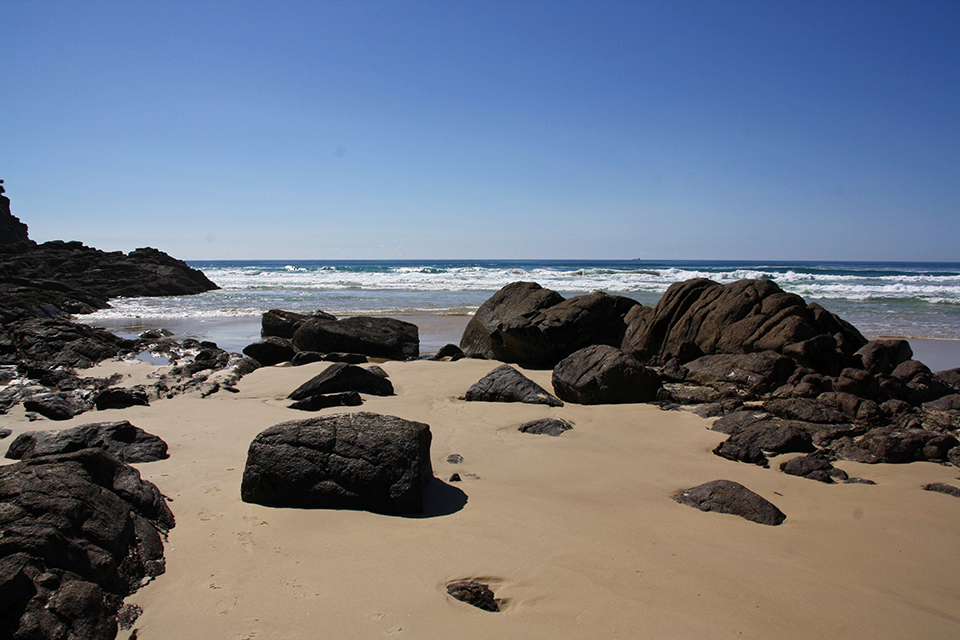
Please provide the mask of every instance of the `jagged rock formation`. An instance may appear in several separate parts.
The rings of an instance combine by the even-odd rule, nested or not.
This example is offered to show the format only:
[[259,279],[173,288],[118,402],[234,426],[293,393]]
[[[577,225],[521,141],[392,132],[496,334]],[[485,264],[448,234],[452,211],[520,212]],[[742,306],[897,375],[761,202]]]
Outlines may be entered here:
[[[7,245],[21,243],[30,243],[27,225],[20,221],[11,211],[9,198],[3,195],[4,191],[2,186],[0,186],[0,245]],[[2,180],[0,180],[0,185],[2,185]]]

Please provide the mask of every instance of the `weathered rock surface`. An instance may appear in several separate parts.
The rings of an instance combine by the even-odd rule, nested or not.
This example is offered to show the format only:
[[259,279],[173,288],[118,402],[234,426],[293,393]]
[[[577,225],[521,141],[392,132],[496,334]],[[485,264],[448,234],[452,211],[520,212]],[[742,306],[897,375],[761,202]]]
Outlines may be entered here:
[[[695,279],[671,285],[652,312],[634,310],[621,348],[644,362],[663,363],[676,356],[683,365],[700,354],[749,353],[769,350],[782,354],[787,347],[794,345],[795,354],[802,358],[804,353],[815,353],[817,362],[800,362],[825,375],[836,375],[843,367],[855,362],[853,354],[868,342],[853,326],[813,303],[807,304],[797,295],[784,292],[770,280],[742,280],[724,285],[705,279]],[[800,343],[821,337],[826,338],[817,342],[815,349],[804,348]]]
[[431,433],[428,425],[391,416],[361,412],[338,414],[282,423],[261,432],[250,445],[242,480],[241,495],[243,501],[278,507],[348,509],[366,510],[387,514],[418,514],[423,512],[423,487],[433,477],[430,456]]
[[79,402],[68,392],[39,393],[23,400],[23,404],[26,411],[37,413],[49,419],[58,421],[67,420],[84,411],[83,405]]
[[291,345],[289,341],[278,337],[268,337],[250,344],[243,348],[244,354],[254,359],[263,366],[270,366],[284,362],[292,361],[296,353],[296,349]]
[[835,468],[829,460],[821,456],[814,454],[793,458],[781,464],[780,468],[784,473],[826,483],[832,483],[836,480],[844,481],[848,480],[848,475],[843,470]]
[[494,593],[489,587],[489,585],[471,580],[464,581],[455,581],[451,582],[446,585],[448,594],[457,600],[464,602],[473,606],[489,612],[500,612],[500,607]]
[[[20,243],[32,243],[28,235],[28,226],[11,213],[10,200],[6,196],[0,195],[0,245],[8,245]],[[3,194],[2,186],[0,186],[0,194]]]
[[545,418],[525,423],[517,429],[523,433],[542,435],[547,435],[556,437],[573,428],[572,424],[565,420],[554,418]]
[[137,471],[100,449],[85,449],[74,453],[28,460],[0,467],[0,590],[0,637],[11,638],[111,640],[117,635],[116,615],[123,598],[141,586],[143,580],[164,573],[162,534],[174,526],[174,518],[160,492],[153,484],[143,481]]
[[840,459],[871,464],[880,463],[904,463],[920,461],[949,462],[948,451],[960,445],[960,441],[952,435],[923,429],[884,427],[871,430],[858,439],[847,437],[839,439],[830,444],[829,450]]
[[565,300],[549,307],[510,317],[500,322],[490,336],[493,357],[499,361],[520,363],[536,366],[553,366],[562,359],[579,350],[592,345],[620,346],[626,329],[625,315],[639,302],[623,297],[599,292]]
[[21,433],[10,445],[5,457],[12,459],[30,459],[45,456],[69,453],[89,448],[96,448],[106,451],[122,462],[131,463],[150,462],[168,458],[167,444],[157,436],[148,433],[126,421],[93,423],[58,431],[33,431]]
[[793,452],[809,453],[815,450],[810,433],[797,425],[787,421],[781,421],[772,424],[768,421],[763,421],[745,428],[718,445],[713,451],[716,455],[735,461],[757,464],[766,467],[768,463],[767,456]]
[[61,367],[84,368],[134,349],[133,341],[121,338],[104,330],[58,318],[32,318],[10,323],[0,328],[0,343],[6,338],[6,344],[0,344],[0,364],[32,363],[41,364],[49,368]]
[[355,391],[313,395],[293,403],[289,405],[289,408],[305,411],[318,411],[322,409],[337,406],[360,406],[362,403],[362,397]]
[[855,355],[860,356],[864,369],[872,374],[891,374],[897,366],[904,362],[912,359],[913,353],[908,341],[899,339],[895,340],[872,340],[858,350]]
[[922,490],[942,493],[960,498],[960,487],[958,487],[944,483],[931,483],[922,486]]
[[385,377],[358,366],[344,363],[333,363],[322,372],[301,385],[289,395],[288,399],[299,401],[318,395],[332,394],[344,392],[356,392],[382,396],[393,395],[394,391],[392,383]]
[[94,404],[97,410],[116,409],[134,406],[149,406],[149,398],[146,392],[141,388],[133,388],[111,387],[101,391],[94,397]]
[[326,353],[337,352],[347,352],[356,353],[371,357],[399,360],[411,360],[419,358],[419,334],[416,325],[392,318],[374,317],[354,317],[341,320],[317,317],[313,317],[305,321],[295,332],[292,339],[293,346],[300,351],[314,351]]
[[516,402],[532,404],[543,404],[556,407],[562,406],[563,403],[540,386],[509,365],[504,364],[493,370],[468,389],[463,399],[469,401],[504,402]]
[[480,306],[466,327],[459,346],[468,357],[495,359],[493,334],[497,331],[500,324],[515,317],[547,308],[562,302],[564,298],[557,292],[542,288],[539,284],[528,282],[515,282],[505,286]]
[[275,337],[291,339],[296,331],[304,322],[312,318],[331,320],[336,320],[335,316],[318,310],[308,314],[301,314],[296,312],[273,309],[262,314],[261,321],[261,338]]
[[724,354],[706,355],[686,363],[687,374],[684,380],[708,386],[723,384],[732,384],[752,392],[762,392],[767,391],[786,382],[797,366],[794,361],[773,351],[768,350],[745,354]]
[[676,502],[702,510],[737,515],[753,522],[774,526],[782,523],[787,518],[775,505],[738,483],[728,480],[716,480],[688,489],[672,497]]
[[594,345],[575,352],[561,361],[554,369],[552,383],[557,397],[564,401],[582,404],[604,404],[649,402],[656,399],[661,383],[658,374],[618,348],[605,345]]

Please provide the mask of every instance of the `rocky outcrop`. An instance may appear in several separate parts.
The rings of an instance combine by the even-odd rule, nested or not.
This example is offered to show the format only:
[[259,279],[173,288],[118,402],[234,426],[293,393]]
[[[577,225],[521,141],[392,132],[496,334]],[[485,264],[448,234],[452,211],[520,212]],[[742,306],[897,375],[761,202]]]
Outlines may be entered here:
[[676,356],[682,364],[701,355],[750,353],[769,350],[792,357],[803,365],[826,375],[836,375],[843,368],[857,362],[853,354],[868,342],[853,326],[814,303],[806,304],[800,296],[784,292],[770,280],[743,280],[724,285],[705,279],[694,279],[671,285],[652,312],[642,308],[632,310],[622,349],[644,362],[662,364]]
[[835,468],[827,458],[821,455],[813,454],[793,458],[781,464],[780,469],[786,474],[798,476],[817,481],[830,484],[837,480],[844,481],[848,480],[848,475],[843,470]]
[[490,336],[493,357],[500,361],[521,363],[533,366],[554,366],[561,360],[578,350],[594,345],[620,346],[626,330],[625,315],[639,303],[628,298],[599,293],[575,297],[538,310],[510,317],[500,322]]
[[339,320],[322,317],[312,317],[301,324],[292,336],[292,344],[299,351],[314,351],[323,353],[338,352],[347,352],[360,354],[370,357],[398,360],[411,360],[419,358],[419,335],[417,326],[397,319],[381,317],[353,317]]
[[[10,200],[6,196],[0,195],[0,245],[8,245],[22,243],[31,243],[28,234],[28,227],[15,216],[11,213]],[[0,194],[4,193],[2,185],[0,186]]]
[[291,339],[296,331],[306,321],[312,318],[335,320],[334,316],[325,312],[318,310],[308,314],[301,314],[296,312],[273,309],[262,314],[261,321],[261,338],[275,337]]
[[127,254],[119,252],[104,252],[76,242],[53,241],[37,245],[23,244],[0,246],[0,291],[3,301],[0,305],[0,322],[41,315],[65,315],[90,312],[107,307],[109,298],[124,297],[190,295],[219,288],[202,273],[156,249],[143,247]]
[[672,497],[675,501],[701,510],[736,515],[756,523],[774,526],[781,524],[787,517],[778,508],[769,501],[736,482],[728,480],[715,480],[686,490]]
[[45,456],[69,453],[89,448],[96,448],[106,451],[122,462],[131,463],[151,462],[168,458],[167,444],[157,436],[148,433],[126,421],[84,424],[74,428],[57,431],[31,431],[20,434],[10,445],[5,457],[17,460],[21,459],[25,460]]
[[662,383],[658,374],[618,348],[605,345],[596,345],[579,350],[562,360],[554,369],[552,383],[557,397],[564,401],[582,404],[604,404],[649,402],[655,400]]
[[100,449],[86,449],[72,453],[26,460],[0,468],[0,596],[0,638],[74,639],[111,640],[118,634],[116,616],[124,597],[134,592],[148,579],[164,573],[163,543],[161,538],[174,524],[174,518],[157,487],[141,479],[138,471]]
[[133,341],[121,338],[104,330],[58,318],[33,318],[16,322],[0,327],[0,364],[30,363],[47,367],[84,368],[134,349]]
[[504,364],[496,368],[470,387],[463,398],[468,401],[501,402],[517,402],[531,404],[542,404],[555,407],[563,406],[563,403],[540,386],[509,365]]
[[501,323],[521,315],[541,310],[563,302],[564,298],[556,292],[542,288],[538,283],[524,282],[515,282],[505,286],[481,305],[469,322],[460,341],[460,348],[468,357],[492,359],[496,359],[493,336]]
[[260,433],[250,445],[241,485],[241,496],[244,501],[277,507],[344,509],[366,510],[387,514],[418,514],[423,512],[423,487],[433,477],[430,456],[431,433],[428,425],[391,416],[361,412],[337,414],[278,424]]

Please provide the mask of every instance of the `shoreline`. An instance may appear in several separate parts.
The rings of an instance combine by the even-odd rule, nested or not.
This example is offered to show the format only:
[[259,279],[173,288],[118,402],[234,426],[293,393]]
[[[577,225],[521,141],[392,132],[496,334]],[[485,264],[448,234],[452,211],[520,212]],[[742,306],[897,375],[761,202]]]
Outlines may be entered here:
[[[134,338],[142,330],[163,328],[173,331],[177,339],[190,337],[202,340],[211,340],[229,352],[241,352],[245,346],[260,339],[261,316],[239,316],[195,318],[136,318],[97,320],[86,322],[84,316],[75,316],[74,321],[104,328],[124,337]],[[393,314],[389,316],[417,325],[420,331],[420,355],[431,355],[448,343],[458,344],[465,328],[472,315],[460,314]],[[914,358],[924,363],[934,372],[960,367],[960,340],[941,338],[908,338],[904,337],[865,335],[868,340],[883,339],[907,339],[914,352]]]

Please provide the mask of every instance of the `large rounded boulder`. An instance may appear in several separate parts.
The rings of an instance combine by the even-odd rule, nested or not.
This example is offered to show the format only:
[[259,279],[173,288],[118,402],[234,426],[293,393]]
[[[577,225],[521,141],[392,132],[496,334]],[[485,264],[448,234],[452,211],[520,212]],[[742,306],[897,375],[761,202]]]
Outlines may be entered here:
[[329,415],[278,424],[259,433],[250,445],[241,485],[241,498],[246,502],[278,507],[366,510],[386,514],[418,514],[423,512],[423,487],[433,476],[430,455],[431,433],[428,425],[387,415],[361,412]]
[[303,322],[293,335],[292,340],[293,346],[299,351],[313,351],[322,353],[345,352],[360,354],[371,357],[399,360],[413,360],[419,357],[419,333],[416,325],[396,319],[383,317],[353,317],[340,320],[323,317],[313,317]]
[[645,366],[632,356],[608,345],[595,345],[577,351],[560,362],[554,369],[552,381],[556,395],[562,400],[582,404],[604,404],[648,402],[655,399],[662,385],[658,373]]

